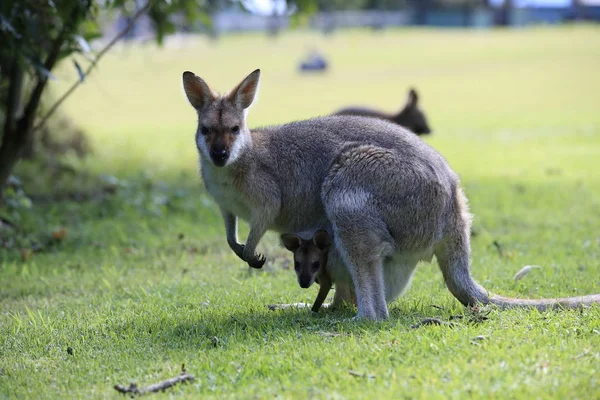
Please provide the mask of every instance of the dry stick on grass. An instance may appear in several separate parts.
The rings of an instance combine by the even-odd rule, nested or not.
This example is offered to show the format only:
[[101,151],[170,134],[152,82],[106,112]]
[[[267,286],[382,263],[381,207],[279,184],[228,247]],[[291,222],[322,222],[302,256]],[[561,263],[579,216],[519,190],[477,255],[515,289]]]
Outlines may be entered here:
[[453,325],[452,323],[446,322],[438,318],[423,318],[421,321],[411,326],[412,329],[416,329],[424,325],[446,325],[452,327]]
[[356,377],[359,377],[372,379],[376,378],[374,374],[364,373],[356,372],[358,371],[348,370],[349,374]]
[[123,394],[142,395],[149,393],[154,393],[158,392],[163,391],[179,383],[191,382],[195,379],[193,375],[189,374],[185,371],[185,365],[182,365],[182,370],[180,375],[176,377],[168,379],[164,381],[149,386],[144,388],[139,389],[136,383],[132,383],[128,386],[118,384],[114,386],[114,389]]
[[[137,11],[126,26],[100,51],[83,74],[84,78],[88,76],[92,70],[98,63],[103,56],[123,37],[131,30],[138,19],[150,9],[151,1],[153,0],[149,0],[146,5]],[[78,79],[54,104],[44,116],[41,120],[33,129],[34,132],[42,128],[49,118],[59,107],[75,90],[83,81],[82,79]]]

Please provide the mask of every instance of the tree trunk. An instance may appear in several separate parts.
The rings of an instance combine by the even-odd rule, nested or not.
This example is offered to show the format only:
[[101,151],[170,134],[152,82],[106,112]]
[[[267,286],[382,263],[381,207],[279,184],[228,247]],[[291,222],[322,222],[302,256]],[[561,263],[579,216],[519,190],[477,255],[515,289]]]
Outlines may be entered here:
[[2,141],[0,147],[0,206],[3,202],[5,186],[12,171],[19,158],[18,150],[18,136],[17,132],[18,124],[18,116],[22,102],[22,95],[24,79],[24,73],[22,68],[19,64],[17,57],[15,57],[8,73],[10,78],[10,83],[5,106],[5,122],[3,128]]
[[19,144],[19,135],[13,131],[11,132],[4,132],[4,138],[0,150],[0,205],[3,205],[4,193],[5,187],[13,169],[20,159],[20,147],[26,147]]
[[[9,98],[7,102],[7,112],[0,153],[0,204],[2,204],[6,185],[9,177],[14,167],[21,158],[24,150],[33,139],[33,125],[42,94],[46,86],[48,78],[38,73],[37,83],[32,91],[28,102],[21,117],[16,122],[16,115],[20,102],[20,95],[23,85],[23,73],[15,57],[9,91]],[[46,70],[51,71],[57,62],[64,39],[66,29],[63,29],[54,42],[44,64]]]

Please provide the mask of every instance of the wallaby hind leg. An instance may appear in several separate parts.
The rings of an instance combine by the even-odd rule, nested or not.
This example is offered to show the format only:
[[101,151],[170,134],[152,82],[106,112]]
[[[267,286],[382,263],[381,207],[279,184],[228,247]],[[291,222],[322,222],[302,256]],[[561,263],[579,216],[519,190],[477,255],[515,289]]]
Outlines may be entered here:
[[[374,232],[369,230],[360,231],[354,223],[337,225],[334,220],[335,245],[351,274],[354,285],[358,310],[357,318],[364,318],[376,320],[385,319],[389,316],[385,296],[385,289],[383,271],[383,259],[390,245]],[[371,222],[367,219],[363,220],[352,221],[363,227]]]

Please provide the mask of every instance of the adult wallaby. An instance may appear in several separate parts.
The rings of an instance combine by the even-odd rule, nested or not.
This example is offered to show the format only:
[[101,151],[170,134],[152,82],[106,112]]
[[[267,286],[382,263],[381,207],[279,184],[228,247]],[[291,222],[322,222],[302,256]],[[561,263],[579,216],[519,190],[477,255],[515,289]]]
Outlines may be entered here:
[[[356,296],[359,318],[380,319],[388,317],[387,301],[391,301],[406,289],[419,260],[430,260],[435,254],[449,290],[464,305],[495,303],[502,306],[512,306],[511,302],[499,296],[492,296],[472,278],[470,270],[470,232],[471,218],[458,178],[441,155],[409,131],[384,120],[351,116],[329,116],[252,130],[246,126],[246,111],[253,101],[258,87],[260,71],[256,69],[229,93],[222,96],[215,94],[202,79],[190,72],[183,72],[183,86],[188,99],[197,112],[198,124],[195,138],[200,157],[201,173],[207,190],[220,206],[225,224],[227,241],[232,250],[252,267],[261,269],[266,259],[254,251],[268,228],[280,232],[300,232],[330,226],[333,233],[335,249],[351,276]],[[237,241],[237,217],[249,221],[250,229],[245,245]],[[579,304],[600,303],[600,295],[592,295],[567,300]],[[543,300],[530,300],[527,306],[547,307]]]
[[424,113],[418,106],[418,94],[414,89],[410,89],[408,95],[408,100],[402,109],[396,114],[390,114],[367,108],[359,107],[352,107],[339,110],[333,115],[352,115],[378,118],[390,121],[403,127],[418,135],[429,134],[431,131]]

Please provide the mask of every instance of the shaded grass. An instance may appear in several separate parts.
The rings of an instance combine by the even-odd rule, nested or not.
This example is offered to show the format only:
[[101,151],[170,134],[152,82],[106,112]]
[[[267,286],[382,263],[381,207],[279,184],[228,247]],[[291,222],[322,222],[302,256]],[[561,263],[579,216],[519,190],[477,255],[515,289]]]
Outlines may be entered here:
[[[90,175],[79,181],[64,176],[58,185],[31,165],[20,166],[29,193],[49,193],[95,185],[100,173],[119,177],[116,195],[92,197],[91,201],[44,203],[20,214],[21,240],[12,249],[0,249],[0,396],[24,398],[117,398],[111,386],[135,380],[143,386],[178,374],[183,362],[198,381],[157,397],[262,398],[598,398],[600,394],[600,306],[580,311],[551,312],[486,310],[488,319],[480,322],[448,293],[435,263],[421,266],[407,295],[390,305],[391,319],[379,323],[351,321],[354,309],[310,315],[306,310],[267,311],[266,304],[315,300],[316,289],[302,290],[295,283],[288,253],[277,245],[276,234],[269,234],[260,246],[269,258],[263,271],[250,270],[228,250],[217,208],[201,188],[193,144],[194,116],[180,89],[180,72],[189,68],[223,91],[257,66],[264,70],[259,103],[249,112],[251,125],[268,124],[330,112],[350,102],[379,106],[390,111],[402,104],[408,85],[417,86],[436,134],[425,139],[446,156],[461,176],[474,213],[473,274],[493,293],[523,297],[562,296],[600,292],[600,178],[599,47],[600,31],[594,27],[483,32],[398,30],[375,34],[354,30],[326,38],[306,32],[287,34],[273,41],[256,35],[232,36],[215,43],[193,38],[163,49],[146,46],[117,49],[67,104],[67,111],[92,134],[97,154],[83,162],[71,161]],[[299,76],[294,72],[295,60],[311,45],[323,47],[334,68],[325,76]],[[47,236],[61,225],[69,230],[66,239],[23,262],[19,248]],[[409,327],[423,317],[454,318],[455,326]],[[523,265],[542,265],[517,283],[511,278]],[[66,66],[58,74],[64,78],[71,73]]]

